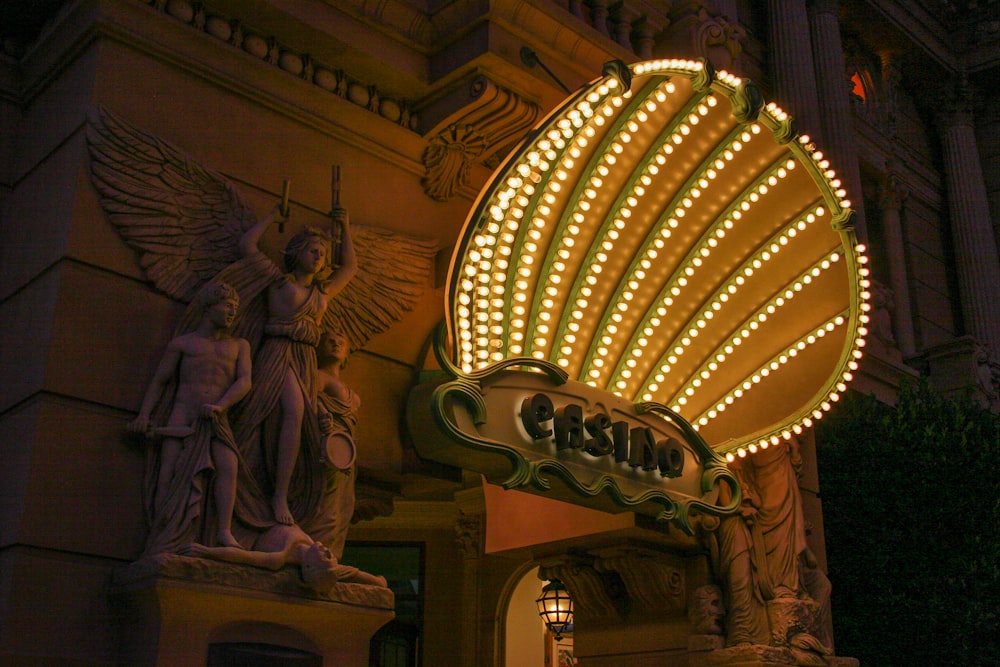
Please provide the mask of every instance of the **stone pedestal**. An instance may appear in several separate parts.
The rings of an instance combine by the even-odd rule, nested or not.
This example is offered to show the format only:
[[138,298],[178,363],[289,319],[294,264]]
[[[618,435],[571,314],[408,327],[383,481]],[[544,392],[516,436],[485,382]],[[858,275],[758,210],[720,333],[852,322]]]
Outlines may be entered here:
[[741,645],[692,656],[689,663],[691,667],[769,667],[783,665],[796,665],[800,667],[811,665],[829,667],[858,667],[859,663],[857,659],[845,657],[829,656],[821,658],[817,656],[808,658],[796,655],[793,649],[760,645]]
[[329,591],[319,592],[303,584],[297,568],[289,567],[277,572],[175,555],[161,555],[134,563],[115,573],[111,594],[118,621],[121,662],[138,667],[177,667],[238,664],[253,664],[265,658],[268,665],[315,665],[345,667],[367,667],[370,637],[394,616],[394,598],[390,589],[360,584],[336,583]]

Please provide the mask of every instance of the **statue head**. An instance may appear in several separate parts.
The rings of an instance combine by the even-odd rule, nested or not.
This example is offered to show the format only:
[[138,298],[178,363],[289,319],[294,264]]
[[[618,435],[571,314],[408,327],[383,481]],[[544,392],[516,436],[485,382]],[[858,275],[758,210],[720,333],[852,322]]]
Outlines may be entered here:
[[209,283],[198,293],[197,298],[202,314],[202,318],[211,321],[213,327],[220,329],[226,329],[231,326],[237,314],[239,303],[239,294],[235,288],[225,282],[214,281]]
[[301,560],[301,568],[303,580],[308,584],[318,589],[328,588],[340,580],[340,565],[329,549],[319,542],[314,542],[302,551]]
[[690,633],[703,635],[716,634],[722,634],[722,629],[719,624],[719,620],[724,616],[725,611],[720,588],[714,585],[708,585],[697,588],[693,593],[688,610],[688,616],[693,626]]
[[295,271],[305,259],[304,254],[315,246],[321,248],[324,252],[322,265],[316,266],[314,272],[319,272],[328,267],[332,249],[332,238],[329,232],[315,227],[305,227],[295,234],[287,243],[283,254],[286,271],[291,272]]
[[331,333],[325,332],[321,335],[317,350],[317,361],[320,366],[326,366],[332,363],[336,363],[341,370],[346,366],[347,360],[350,353],[350,347],[348,339],[343,333],[337,332]]
[[212,281],[205,285],[199,292],[197,297],[200,308],[204,311],[224,300],[230,300],[235,301],[238,307],[239,301],[239,294],[237,290],[227,283],[220,281]]

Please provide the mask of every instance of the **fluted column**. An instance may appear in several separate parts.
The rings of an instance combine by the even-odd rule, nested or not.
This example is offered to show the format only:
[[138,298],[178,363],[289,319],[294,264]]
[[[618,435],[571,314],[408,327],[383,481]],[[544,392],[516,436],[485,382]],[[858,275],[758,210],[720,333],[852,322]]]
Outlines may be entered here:
[[894,308],[892,312],[892,322],[898,348],[904,359],[912,357],[915,353],[915,342],[910,300],[905,248],[902,230],[900,213],[906,193],[899,185],[895,176],[890,173],[881,191],[880,207],[882,215],[881,222],[884,232],[890,282],[894,297]]
[[955,248],[962,313],[966,332],[991,349],[993,360],[1000,354],[1000,259],[990,217],[987,194],[976,139],[968,85],[960,85],[961,90],[954,108],[940,117],[945,169],[953,243]]
[[821,131],[817,105],[817,94],[807,10],[805,0],[768,0],[768,37],[775,101],[796,119],[799,131],[814,136]]
[[832,165],[837,172],[857,214],[858,236],[864,240],[867,236],[864,223],[862,188],[854,130],[853,115],[849,96],[852,85],[847,73],[840,31],[840,0],[810,0],[810,30],[813,51],[819,114],[822,124],[822,147],[831,158]]

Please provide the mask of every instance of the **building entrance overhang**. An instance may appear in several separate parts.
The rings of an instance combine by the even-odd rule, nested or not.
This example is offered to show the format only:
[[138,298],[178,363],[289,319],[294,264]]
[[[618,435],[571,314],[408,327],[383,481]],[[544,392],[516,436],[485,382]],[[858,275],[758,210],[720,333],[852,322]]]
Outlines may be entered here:
[[[576,92],[539,124],[498,169],[471,212],[453,255],[446,297],[446,321],[435,347],[445,378],[416,388],[410,397],[409,416],[421,456],[483,473],[490,482],[610,511],[633,511],[672,521],[688,533],[691,513],[728,514],[739,504],[739,489],[725,463],[799,434],[832,407],[854,375],[864,342],[869,282],[863,246],[857,244],[849,200],[829,162],[784,110],[763,100],[755,85],[700,61],[662,60],[633,64],[609,63],[600,78]],[[718,503],[720,484],[732,490],[724,507]]]

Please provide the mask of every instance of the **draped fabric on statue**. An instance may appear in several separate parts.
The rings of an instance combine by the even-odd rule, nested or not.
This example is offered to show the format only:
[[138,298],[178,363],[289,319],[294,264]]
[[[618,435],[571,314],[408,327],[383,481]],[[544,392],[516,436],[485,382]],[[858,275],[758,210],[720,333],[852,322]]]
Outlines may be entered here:
[[791,462],[792,450],[789,445],[769,448],[755,455],[753,468],[756,490],[759,495],[760,505],[755,521],[758,539],[765,555],[760,567],[766,567],[768,580],[771,588],[770,595],[765,592],[766,598],[798,597],[802,591],[799,560],[800,556],[807,548],[804,516],[796,472]]
[[[337,559],[342,557],[348,529],[354,511],[356,467],[352,461],[349,468],[342,470],[333,465],[328,456],[324,458],[324,492],[317,512],[302,524],[303,529],[317,541],[322,542]],[[361,401],[359,396],[352,390],[348,389],[347,397],[342,399],[327,393],[320,393],[318,397],[320,409],[332,417],[333,430],[326,438],[328,446],[349,445],[355,448],[354,433]]]
[[[267,318],[267,289],[288,279],[270,259],[261,253],[254,253],[233,263],[219,273],[213,280],[228,283],[240,293],[239,312],[232,326],[232,334],[248,340],[252,351],[252,387],[248,395],[231,410],[231,417],[236,443],[241,456],[240,469],[246,469],[251,482],[237,485],[237,506],[234,518],[248,525],[256,525],[261,515],[274,522],[269,500],[273,494],[275,461],[281,417],[280,395],[287,371],[291,372],[301,388],[304,406],[301,443],[290,488],[289,506],[295,519],[300,523],[316,513],[324,491],[324,471],[321,465],[323,438],[319,431],[316,414],[317,395],[315,347],[319,340],[320,328],[315,324],[319,313],[318,301],[325,284],[320,282],[313,287],[312,293],[292,319],[281,321]],[[187,310],[179,328],[189,327],[201,317],[195,301]],[[245,538],[237,532],[237,538],[243,543]]]
[[[216,514],[212,497],[215,466],[212,459],[213,442],[226,447],[236,453],[238,461],[237,486],[244,488],[243,499],[237,501],[236,513],[240,525],[234,526],[237,532],[250,533],[266,529],[274,524],[269,512],[264,512],[253,480],[240,457],[228,420],[224,414],[215,419],[199,418],[194,426],[194,433],[182,439],[182,447],[174,468],[173,479],[164,498],[156,498],[157,477],[161,472],[159,443],[155,443],[148,448],[144,489],[146,496],[146,512],[149,529],[143,555],[148,556],[160,553],[174,553],[187,544],[196,542],[212,547],[217,544]],[[168,400],[160,403],[168,405],[172,402],[172,392]]]
[[724,582],[727,637],[727,645],[737,645],[742,643],[767,644],[769,639],[769,627],[765,611],[764,601],[761,597],[758,570],[752,551],[753,539],[749,528],[744,518],[738,514],[723,519],[717,531],[717,538],[719,547],[720,577]]
[[301,524],[315,513],[322,496],[323,481],[322,454],[323,439],[318,430],[315,347],[319,339],[319,330],[315,323],[316,287],[313,293],[296,315],[295,320],[286,322],[268,321],[260,348],[253,357],[253,388],[239,408],[236,419],[236,439],[247,463],[258,478],[266,495],[273,494],[277,448],[282,416],[280,397],[287,373],[291,372],[303,396],[304,410],[299,451],[290,486],[289,506],[294,517]]

